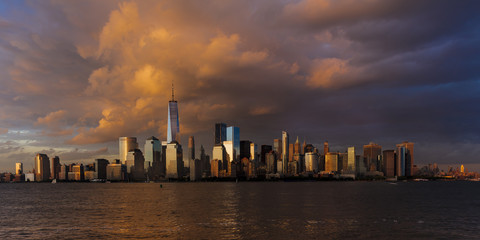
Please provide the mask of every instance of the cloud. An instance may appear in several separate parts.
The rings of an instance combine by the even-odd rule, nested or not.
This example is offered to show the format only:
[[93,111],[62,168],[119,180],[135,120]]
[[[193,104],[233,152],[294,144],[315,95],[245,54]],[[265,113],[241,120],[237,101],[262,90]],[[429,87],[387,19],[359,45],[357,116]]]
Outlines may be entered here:
[[[171,83],[175,84],[175,98],[179,103],[182,134],[191,134],[208,149],[212,143],[211,134],[214,122],[224,122],[241,127],[242,137],[267,145],[286,128],[293,135],[303,135],[316,144],[326,140],[340,146],[377,140],[390,144],[410,138],[417,142],[432,141],[441,146],[456,140],[476,144],[480,139],[474,135],[480,125],[471,119],[477,119],[478,85],[479,74],[478,67],[479,33],[475,27],[480,20],[475,10],[476,2],[420,1],[416,2],[367,0],[363,1],[251,1],[233,2],[211,1],[196,2],[148,1],[132,1],[32,2],[19,5],[0,18],[0,69],[4,74],[0,80],[0,123],[2,128],[31,131],[30,135],[22,137],[44,141],[45,145],[64,146],[79,145],[91,152],[104,145],[114,152],[118,136],[166,136],[167,103],[171,98]],[[1,136],[12,136],[11,131]]]

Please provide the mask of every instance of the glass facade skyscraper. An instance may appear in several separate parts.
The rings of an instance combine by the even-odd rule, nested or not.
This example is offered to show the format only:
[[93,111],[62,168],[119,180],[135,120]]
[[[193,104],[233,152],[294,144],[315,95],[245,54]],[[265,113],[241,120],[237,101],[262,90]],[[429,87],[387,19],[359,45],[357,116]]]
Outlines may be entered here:
[[178,108],[177,101],[176,101],[172,99],[169,103],[168,108],[168,121],[167,138],[167,142],[170,143],[173,141],[175,141],[179,142],[178,136],[179,132],[179,125]]
[[215,137],[214,141],[214,145],[221,145],[224,141],[228,140],[226,138],[226,124],[224,123],[216,123],[215,126],[215,130],[214,137]]
[[227,126],[226,137],[227,137],[226,140],[232,142],[233,150],[233,155],[230,161],[235,161],[239,160],[240,148],[240,141],[239,128],[234,126],[229,126],[228,128]]

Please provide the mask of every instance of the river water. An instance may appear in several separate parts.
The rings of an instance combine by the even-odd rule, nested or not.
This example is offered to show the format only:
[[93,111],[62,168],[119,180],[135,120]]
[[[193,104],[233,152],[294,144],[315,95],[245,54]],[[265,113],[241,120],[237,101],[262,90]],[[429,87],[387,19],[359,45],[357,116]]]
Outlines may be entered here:
[[87,238],[104,239],[138,238],[191,239],[420,239],[480,239],[480,182],[401,182],[394,184],[382,182],[262,182],[154,183],[52,183],[0,184],[0,239],[83,239]]

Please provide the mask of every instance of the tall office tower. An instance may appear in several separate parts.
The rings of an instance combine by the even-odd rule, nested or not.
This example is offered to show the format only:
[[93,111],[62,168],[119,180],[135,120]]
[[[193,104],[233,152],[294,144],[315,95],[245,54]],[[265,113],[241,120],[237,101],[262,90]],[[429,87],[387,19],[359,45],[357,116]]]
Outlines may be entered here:
[[305,154],[305,152],[307,144],[305,138],[304,141],[302,145],[302,147],[300,153],[301,154]]
[[[288,172],[288,166],[289,148],[289,136],[287,132],[286,131],[282,131],[282,160],[281,158],[282,164],[282,172],[280,173],[284,173],[284,174]],[[278,172],[278,167],[277,170]]]
[[355,173],[356,169],[355,157],[356,155],[355,151],[355,147],[348,147],[348,152],[347,150],[348,157],[347,155],[348,161],[347,166],[347,170],[353,173]]
[[272,152],[272,146],[270,145],[261,145],[260,156],[260,163],[263,165],[267,164],[266,163],[266,154],[270,152],[271,150]]
[[383,152],[384,170],[384,176],[389,177],[391,177],[395,176],[395,151],[393,150],[384,150]]
[[371,141],[368,145],[364,145],[363,148],[363,153],[365,166],[368,172],[369,171],[375,171],[380,170],[382,169],[377,169],[377,166],[379,158],[382,154],[382,147],[379,145],[372,142]]
[[106,179],[107,177],[107,167],[109,163],[109,161],[105,159],[95,159],[95,174],[94,178],[99,179]]
[[234,152],[233,153],[233,158],[231,158],[231,161],[235,162],[239,162],[240,161],[239,157],[240,151],[240,139],[239,128],[234,126],[231,126],[227,127],[227,141],[231,141],[232,143]]
[[294,144],[292,143],[293,144],[289,144],[289,151],[288,160],[289,162],[294,160],[293,157],[294,153],[295,155],[294,148]]
[[183,155],[182,146],[175,141],[174,141],[167,144],[166,153],[166,178],[176,179],[180,179],[183,178],[183,165],[184,167],[183,159]]
[[58,179],[59,177],[59,173],[61,169],[60,160],[58,156],[54,156],[56,157],[52,158],[51,165],[51,178],[54,179]]
[[201,145],[200,150],[200,157],[201,165],[203,172],[204,175],[206,176],[210,176],[210,169],[211,171],[210,163],[209,159],[206,157],[209,157],[205,154],[205,150],[203,146],[204,145]]
[[222,164],[222,166],[227,166],[227,160],[225,147],[222,145],[217,145],[219,146],[214,146],[213,149],[212,156],[212,160],[220,160]]
[[397,147],[402,146],[404,146],[406,150],[405,161],[405,176],[413,176],[414,174],[413,170],[414,162],[414,143],[405,141],[406,142],[400,143],[402,144],[397,144]]
[[194,136],[190,136],[188,142],[188,156],[189,160],[195,160],[195,145]]
[[276,154],[276,159],[281,159],[282,153],[282,140],[280,139],[274,139],[273,150]]
[[329,152],[325,156],[325,171],[330,172],[336,172],[338,169],[338,155],[337,153]]
[[226,152],[226,157],[228,160],[228,162],[232,162],[234,161],[235,151],[233,146],[233,142],[231,141],[224,141],[223,144],[224,147]]
[[137,138],[135,137],[120,137],[119,140],[119,158],[122,164],[125,164],[126,158],[128,152],[138,148]]
[[266,159],[266,173],[268,174],[272,174],[276,173],[276,169],[277,165],[276,160],[276,156],[274,152],[272,151],[265,155]]
[[250,144],[250,159],[258,163],[258,145],[252,142]]
[[50,177],[50,162],[49,157],[45,154],[40,154],[40,153],[36,155],[35,160],[35,175],[36,181],[48,181]]
[[180,142],[179,135],[180,128],[179,127],[179,123],[178,108],[177,101],[174,100],[174,93],[173,82],[172,85],[172,99],[169,103],[168,108],[168,117],[167,138],[167,142],[170,143],[174,141],[178,142],[179,143]]
[[395,153],[396,157],[395,168],[395,176],[405,176],[405,170],[406,150],[405,146],[401,145],[397,145],[396,151]]
[[239,159],[247,158],[250,159],[251,157],[250,146],[251,142],[247,140],[243,140],[245,141],[240,141],[240,154]]
[[16,172],[15,170],[16,175],[20,175],[23,174],[23,163],[16,163]]
[[161,143],[159,139],[153,136],[152,136],[148,138],[147,139],[144,146],[145,170],[148,170],[148,167],[151,166],[151,173],[148,175],[152,178],[150,179],[156,180],[160,178],[161,174],[161,155],[162,148]]
[[317,173],[319,169],[318,154],[312,152],[309,152],[305,153],[305,171],[308,173]]
[[134,169],[133,174],[134,180],[139,181],[143,181],[146,179],[145,170],[145,159],[141,150],[137,149],[135,149],[134,152]]
[[295,143],[294,146],[294,154],[301,154],[301,147],[299,142],[299,138],[298,135]]
[[327,154],[329,151],[329,146],[328,141],[325,141],[324,144],[324,154],[322,155],[327,155]]
[[125,164],[127,168],[127,173],[130,173],[130,179],[135,180],[144,180],[145,176],[145,168],[144,170],[145,164],[145,159],[142,152],[138,149],[134,149],[134,150],[128,152],[127,157]]
[[214,145],[220,145],[225,141],[227,140],[226,129],[226,124],[224,123],[216,123],[215,126],[215,130],[214,137],[215,137],[214,141]]

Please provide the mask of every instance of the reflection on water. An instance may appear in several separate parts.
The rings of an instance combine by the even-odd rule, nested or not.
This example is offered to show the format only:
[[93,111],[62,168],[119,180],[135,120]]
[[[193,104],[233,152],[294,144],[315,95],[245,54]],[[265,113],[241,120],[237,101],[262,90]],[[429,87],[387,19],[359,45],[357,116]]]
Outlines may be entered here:
[[158,183],[122,183],[102,184],[80,183],[40,184],[0,184],[0,198],[2,204],[0,210],[0,237],[25,238],[132,238],[229,239],[305,239],[309,238],[352,239],[386,238],[391,239],[432,238],[476,238],[480,229],[478,214],[480,210],[479,192],[480,183],[468,182],[447,182],[401,183],[396,185],[380,182],[264,182],[253,183],[241,182],[237,183],[162,183],[163,187]]

